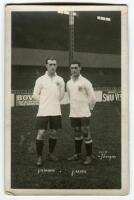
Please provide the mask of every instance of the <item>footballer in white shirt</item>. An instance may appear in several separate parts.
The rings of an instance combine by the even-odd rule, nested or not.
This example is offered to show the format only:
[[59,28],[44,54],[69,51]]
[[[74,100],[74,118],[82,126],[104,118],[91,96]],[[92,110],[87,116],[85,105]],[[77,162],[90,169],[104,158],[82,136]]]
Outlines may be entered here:
[[87,165],[91,163],[92,153],[92,140],[90,128],[90,120],[91,114],[96,103],[96,100],[94,91],[91,82],[87,79],[81,75],[81,66],[80,62],[76,61],[73,61],[70,66],[71,74],[71,78],[67,83],[67,90],[70,102],[70,114],[69,116],[71,121],[71,125],[74,131],[75,147],[75,151],[74,155],[68,158],[68,160],[77,160],[80,158],[82,142],[84,137],[84,141],[86,150],[86,158],[83,164]]
[[62,127],[61,118],[61,111],[60,102],[64,96],[65,88],[65,84],[63,78],[62,78],[56,74],[57,64],[57,63],[56,59],[52,58],[48,58],[46,61],[46,66],[47,70],[45,74],[37,79],[35,85],[33,95],[33,99],[38,100],[39,102],[39,106],[37,116],[37,120],[36,126],[37,130],[36,145],[37,156],[38,156],[37,162],[37,166],[41,166],[43,162],[42,155],[44,144],[44,138],[46,131],[49,127],[50,131],[49,136],[49,159],[54,160],[52,161],[57,161],[58,159],[54,154],[57,139],[56,136],[56,131]]

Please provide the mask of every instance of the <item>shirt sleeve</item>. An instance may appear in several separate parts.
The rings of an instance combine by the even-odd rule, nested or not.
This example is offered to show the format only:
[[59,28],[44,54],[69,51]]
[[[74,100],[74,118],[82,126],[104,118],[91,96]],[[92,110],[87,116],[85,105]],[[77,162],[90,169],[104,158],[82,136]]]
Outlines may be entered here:
[[60,91],[60,102],[62,100],[65,94],[65,83],[63,79],[61,78]]
[[35,83],[33,94],[32,98],[36,100],[39,100],[39,98],[41,90],[41,86],[38,78]]
[[88,96],[89,102],[90,111],[91,109],[92,111],[96,103],[96,98],[94,90],[92,84],[89,82],[87,82],[86,85],[86,92]]
[[68,97],[70,100],[70,98],[69,85],[67,81],[66,88]]

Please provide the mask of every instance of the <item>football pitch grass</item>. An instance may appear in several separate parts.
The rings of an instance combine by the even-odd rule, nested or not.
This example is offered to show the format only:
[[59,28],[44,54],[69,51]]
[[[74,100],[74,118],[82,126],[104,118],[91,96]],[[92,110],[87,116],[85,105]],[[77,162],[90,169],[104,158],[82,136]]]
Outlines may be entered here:
[[35,144],[36,132],[35,127],[37,108],[33,106],[25,107],[16,107],[12,108],[12,114],[11,143],[12,141],[11,150],[11,187],[21,189],[91,189],[117,189],[121,188],[121,110],[119,102],[109,103],[97,103],[94,110],[91,120],[91,127],[93,142],[93,152],[95,156],[90,166],[83,166],[82,161],[85,157],[85,150],[83,142],[81,160],[77,161],[67,161],[67,157],[71,156],[74,151],[74,147],[73,134],[68,116],[69,110],[69,105],[62,105],[62,115],[63,129],[58,132],[57,137],[58,139],[55,154],[59,159],[58,163],[47,160],[48,146],[48,138],[49,132],[46,134],[43,155],[44,162],[41,168],[36,168],[36,160],[37,158],[35,148]]

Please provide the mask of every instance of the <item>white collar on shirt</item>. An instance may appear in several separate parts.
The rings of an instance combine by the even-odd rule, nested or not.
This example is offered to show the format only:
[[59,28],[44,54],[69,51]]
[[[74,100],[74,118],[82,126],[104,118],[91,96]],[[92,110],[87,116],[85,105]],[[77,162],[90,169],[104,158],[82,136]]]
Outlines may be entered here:
[[71,75],[71,80],[74,82],[80,80],[82,77],[81,73],[78,78],[74,80],[72,77]]
[[48,71],[46,71],[45,74],[46,77],[51,78],[51,79],[56,77],[57,75],[56,71],[55,73],[56,74],[52,77],[48,75]]

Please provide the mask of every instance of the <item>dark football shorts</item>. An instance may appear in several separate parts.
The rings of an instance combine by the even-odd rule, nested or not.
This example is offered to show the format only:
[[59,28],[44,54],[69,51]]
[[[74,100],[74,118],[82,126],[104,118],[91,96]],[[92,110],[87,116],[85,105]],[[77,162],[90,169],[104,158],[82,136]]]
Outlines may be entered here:
[[84,126],[89,126],[90,124],[90,117],[74,118],[72,117],[70,118],[71,122],[71,127],[75,128],[76,127],[80,127],[80,128]]
[[49,128],[49,129],[53,129],[56,130],[62,128],[61,115],[57,115],[59,116],[37,116],[36,125],[36,129],[45,129],[45,130]]

